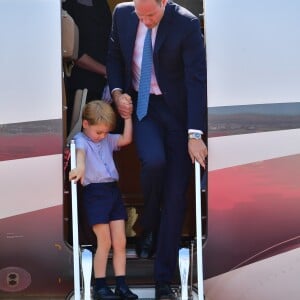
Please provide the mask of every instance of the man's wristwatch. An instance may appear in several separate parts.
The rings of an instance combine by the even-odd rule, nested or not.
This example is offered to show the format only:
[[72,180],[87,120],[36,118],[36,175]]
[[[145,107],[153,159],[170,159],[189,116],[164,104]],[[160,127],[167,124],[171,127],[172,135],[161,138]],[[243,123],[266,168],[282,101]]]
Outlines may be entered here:
[[190,139],[194,139],[199,140],[201,139],[201,133],[197,132],[192,132],[188,134],[188,138]]

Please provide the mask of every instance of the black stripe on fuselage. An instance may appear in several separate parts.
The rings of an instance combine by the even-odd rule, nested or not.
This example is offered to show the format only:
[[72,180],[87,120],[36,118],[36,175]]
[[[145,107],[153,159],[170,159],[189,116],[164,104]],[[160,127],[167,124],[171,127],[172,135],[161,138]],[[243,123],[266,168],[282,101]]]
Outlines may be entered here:
[[62,119],[53,119],[51,120],[36,121],[30,122],[18,123],[4,124],[0,125],[0,161],[11,160],[32,157],[50,155],[62,153],[63,146],[62,125]]
[[286,130],[300,128],[300,103],[274,103],[272,104],[266,104],[244,105],[234,106],[212,107],[208,109],[208,136],[211,137],[246,134],[271,131]]

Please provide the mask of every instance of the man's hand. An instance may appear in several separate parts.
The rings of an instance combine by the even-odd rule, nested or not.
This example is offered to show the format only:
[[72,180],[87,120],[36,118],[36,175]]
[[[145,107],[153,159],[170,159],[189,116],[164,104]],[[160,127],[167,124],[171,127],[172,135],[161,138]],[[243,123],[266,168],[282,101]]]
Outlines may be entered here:
[[204,169],[206,166],[206,158],[208,153],[207,148],[202,139],[189,139],[188,144],[188,148],[189,154],[193,163],[194,163],[196,159]]

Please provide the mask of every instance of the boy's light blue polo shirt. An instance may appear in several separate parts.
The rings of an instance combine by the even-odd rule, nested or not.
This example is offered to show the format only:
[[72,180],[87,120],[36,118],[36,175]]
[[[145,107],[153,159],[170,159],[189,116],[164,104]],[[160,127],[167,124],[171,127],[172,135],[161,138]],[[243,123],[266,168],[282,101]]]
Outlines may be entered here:
[[114,162],[113,157],[113,151],[119,150],[117,143],[120,136],[119,134],[109,134],[101,141],[96,143],[94,142],[82,132],[78,132],[74,137],[76,149],[84,149],[86,157],[85,174],[83,185],[85,186],[91,183],[109,182],[118,181],[119,175]]

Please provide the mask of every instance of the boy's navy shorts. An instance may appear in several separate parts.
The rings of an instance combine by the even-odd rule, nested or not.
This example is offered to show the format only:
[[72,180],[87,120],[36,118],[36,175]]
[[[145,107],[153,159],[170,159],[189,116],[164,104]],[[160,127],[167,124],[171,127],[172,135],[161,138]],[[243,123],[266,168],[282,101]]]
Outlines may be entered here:
[[89,184],[83,188],[83,202],[86,212],[89,225],[92,226],[96,224],[107,224],[111,221],[118,220],[127,220],[127,213],[122,199],[121,194],[116,182],[110,182],[108,183],[93,183]]

